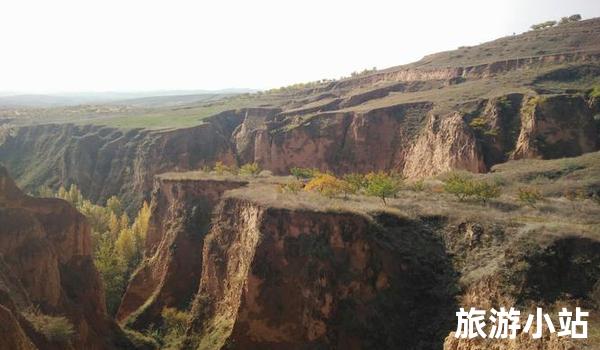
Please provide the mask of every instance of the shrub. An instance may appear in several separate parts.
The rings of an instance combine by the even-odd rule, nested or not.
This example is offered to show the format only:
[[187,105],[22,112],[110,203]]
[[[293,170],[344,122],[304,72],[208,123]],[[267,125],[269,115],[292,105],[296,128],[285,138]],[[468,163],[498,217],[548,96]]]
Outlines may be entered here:
[[568,17],[562,17],[559,23],[561,25],[569,23],[581,21],[582,17],[580,14],[576,14]]
[[305,180],[310,179],[314,177],[320,173],[319,170],[315,169],[307,168],[294,167],[290,169],[290,174],[294,176],[297,180]]
[[557,22],[553,20],[549,21],[548,21],[537,24],[532,25],[530,28],[533,30],[538,30],[547,28],[552,27],[557,24]]
[[346,184],[345,192],[349,194],[355,194],[362,190],[362,189],[366,187],[367,182],[365,176],[361,174],[355,173],[345,174],[343,178]]
[[345,181],[341,180],[330,174],[320,174],[307,183],[303,190],[310,191],[315,191],[328,197],[334,197],[346,192],[349,189]]
[[278,188],[278,192],[283,193],[288,192],[286,193],[291,193],[296,194],[301,190],[303,189],[304,185],[302,182],[298,181],[294,181],[286,183],[282,184],[279,184]]
[[402,179],[396,176],[392,176],[383,172],[379,172],[375,173],[370,173],[365,176],[367,182],[365,190],[368,195],[373,196],[379,197],[383,201],[384,205],[387,205],[386,198],[396,196],[402,187]]
[[255,177],[259,175],[261,171],[259,165],[255,162],[251,163],[245,164],[240,168],[239,173],[242,175],[247,175]]
[[518,201],[524,204],[532,207],[535,208],[535,205],[538,201],[543,199],[543,197],[539,191],[537,189],[529,187],[530,188],[522,187],[518,189]]
[[74,333],[74,329],[72,323],[67,318],[60,316],[51,316],[41,313],[38,308],[31,308],[24,312],[23,315],[39,333],[43,334],[49,341],[66,342],[70,340]]
[[449,173],[444,183],[444,191],[454,195],[460,200],[462,201],[473,194],[472,187],[472,179],[468,175],[461,173],[455,172]]
[[496,198],[500,196],[501,191],[500,186],[496,184],[492,184],[482,181],[477,181],[473,183],[473,195],[484,203],[485,203],[490,199]]
[[473,197],[485,203],[490,199],[498,197],[501,193],[501,189],[499,183],[490,183],[483,181],[478,181],[473,179],[468,175],[461,173],[453,172],[455,173],[450,173],[445,182],[444,187],[444,191],[455,195],[458,199],[462,201],[470,197]]
[[224,165],[224,163],[220,161],[219,161],[217,162],[216,162],[214,167],[213,169],[217,175],[224,175],[225,173],[229,173],[235,175],[238,173],[237,167]]
[[190,316],[188,312],[178,310],[175,308],[171,308],[167,307],[162,310],[161,315],[163,319],[163,324],[165,329],[170,332],[182,335],[185,333],[188,322],[189,322]]
[[423,179],[419,179],[419,180],[412,182],[409,187],[412,190],[416,192],[421,192],[425,190],[425,183]]

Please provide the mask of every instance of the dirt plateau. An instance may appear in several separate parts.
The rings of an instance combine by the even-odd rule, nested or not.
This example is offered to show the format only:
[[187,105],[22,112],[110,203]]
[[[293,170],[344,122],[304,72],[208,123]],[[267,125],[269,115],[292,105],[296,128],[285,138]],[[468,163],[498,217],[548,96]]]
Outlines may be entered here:
[[456,326],[455,311],[461,306],[491,307],[506,303],[527,307],[533,303],[553,305],[565,294],[574,300],[587,300],[600,293],[600,241],[584,237],[540,233],[538,237],[520,235],[517,228],[490,222],[465,221],[451,216],[431,215],[408,217],[379,210],[323,209],[307,200],[289,204],[271,199],[278,198],[273,185],[262,180],[216,179],[209,175],[158,176],[153,193],[153,217],[145,262],[132,279],[119,311],[119,318],[137,330],[162,324],[160,310],[166,306],[191,311],[192,318],[188,328],[184,348],[195,349],[445,349],[585,349],[576,343],[552,336],[532,344],[529,337],[521,336],[515,341],[478,342],[453,338]]

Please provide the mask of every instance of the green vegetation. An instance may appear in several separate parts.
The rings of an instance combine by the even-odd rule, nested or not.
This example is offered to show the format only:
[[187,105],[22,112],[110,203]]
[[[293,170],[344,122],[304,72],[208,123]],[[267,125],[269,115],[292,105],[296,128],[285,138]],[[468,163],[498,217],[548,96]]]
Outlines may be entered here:
[[552,27],[556,25],[557,23],[557,21],[551,20],[540,23],[532,25],[530,28],[533,30],[538,30]]
[[304,188],[304,190],[309,191],[315,191],[319,193],[328,197],[333,197],[338,196],[345,192],[345,189],[348,187],[345,181],[341,180],[330,174],[319,174],[309,181]]
[[365,176],[366,182],[365,192],[367,195],[374,196],[379,198],[383,201],[384,205],[387,205],[386,198],[393,197],[401,190],[403,183],[400,177],[391,175],[383,172],[379,172],[375,173],[370,173]]
[[151,329],[147,332],[147,336],[153,339],[157,343],[159,344],[160,349],[181,349],[185,336],[186,328],[189,322],[191,316],[189,312],[180,310],[173,308],[165,307],[161,313],[163,323],[161,327],[156,329]]
[[[145,240],[150,218],[150,209],[147,201],[143,203],[134,220],[131,224],[128,216],[125,212],[120,200],[115,196],[108,199],[105,206],[96,205],[84,198],[77,186],[71,185],[67,191],[64,187],[60,188],[55,196],[71,203],[86,217],[91,225],[94,251],[94,262],[102,278],[106,293],[106,302],[108,311],[113,316],[116,312],[130,276],[142,260]],[[40,193],[50,196],[50,192],[46,189],[40,189]]]
[[305,180],[310,179],[314,177],[321,172],[317,169],[306,168],[294,167],[290,169],[290,174],[294,176],[297,180]]
[[296,180],[297,181],[293,181],[281,184],[278,184],[277,190],[281,193],[289,193],[296,194],[304,188],[304,184],[300,181]]
[[595,85],[592,89],[589,94],[590,97],[595,98],[600,98],[600,85]]
[[68,342],[72,337],[75,332],[72,323],[67,318],[60,316],[52,316],[46,315],[40,312],[39,308],[30,308],[22,313],[24,317],[28,320],[36,331],[44,335],[49,340],[55,342]]
[[226,173],[234,175],[238,175],[239,171],[236,166],[228,166],[223,163],[223,162],[219,161],[217,162],[216,162],[214,167],[213,170],[217,175],[221,176],[225,174]]
[[540,192],[540,191],[535,188],[529,187],[520,187],[517,194],[518,201],[535,209],[535,204],[539,201],[543,199],[543,197]]
[[258,163],[254,162],[255,163],[250,163],[242,165],[240,168],[239,173],[242,175],[246,175],[255,177],[259,175],[261,171],[260,167],[259,167]]
[[[383,172],[371,173],[365,175],[353,173],[344,175],[341,179],[329,173],[322,173],[314,169],[309,169],[295,168],[291,171],[296,174],[296,179],[304,179],[310,176],[311,180],[302,188],[306,191],[316,192],[330,198],[338,197],[342,195],[345,197],[356,194],[364,194],[377,197],[381,199],[385,205],[387,205],[386,198],[392,197],[396,196],[403,186],[403,182],[400,176]],[[296,192],[294,187],[291,192]]]
[[480,181],[473,179],[469,174],[458,172],[452,172],[446,176],[444,183],[444,191],[454,195],[461,201],[462,201],[468,198],[475,198],[485,203],[491,199],[499,197],[500,193],[500,186],[495,183],[490,183],[486,181]]
[[559,23],[559,25],[563,25],[569,23],[581,21],[582,17],[580,14],[575,14],[568,17],[562,17]]

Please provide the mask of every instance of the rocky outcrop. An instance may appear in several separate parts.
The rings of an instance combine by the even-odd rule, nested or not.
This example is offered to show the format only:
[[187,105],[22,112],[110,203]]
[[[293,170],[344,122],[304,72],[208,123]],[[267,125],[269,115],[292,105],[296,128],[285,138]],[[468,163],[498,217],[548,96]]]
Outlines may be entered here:
[[523,103],[522,112],[522,127],[513,156],[515,159],[528,158],[539,158],[548,159],[573,156],[597,150],[600,145],[599,135],[591,106],[582,96],[562,95],[543,97],[534,97]]
[[117,314],[117,319],[136,329],[145,329],[152,325],[161,325],[161,311],[166,307],[175,307],[179,309],[186,309],[198,287],[202,266],[202,246],[205,234],[209,231],[213,209],[225,191],[245,185],[248,182],[237,180],[226,181],[210,180],[196,181],[192,180],[172,179],[167,174],[157,177],[151,203],[151,219],[147,235],[144,260],[132,277],[123,298]]
[[408,152],[403,172],[406,177],[422,177],[434,175],[454,169],[463,169],[473,172],[484,172],[486,168],[481,150],[472,131],[464,121],[460,114],[455,113],[447,116],[440,116],[432,115],[427,122],[425,129]]
[[[0,168],[0,225],[3,229],[0,233],[0,317],[7,322],[2,322],[4,331],[13,334],[8,339],[14,342],[13,348],[30,348],[29,342],[42,349],[97,349],[134,348],[117,325],[107,315],[102,284],[92,261],[90,228],[85,218],[66,202],[59,199],[38,199],[27,196],[18,189],[4,168]],[[46,315],[66,316],[74,326],[75,334],[68,343],[58,343],[45,339],[18,313],[33,305]]]
[[[292,166],[313,167],[338,173],[353,172],[366,172],[385,169],[389,170],[402,168],[408,146],[420,129],[424,119],[432,107],[430,103],[404,104],[378,109],[366,113],[346,112],[330,112],[320,114],[312,118],[296,120],[290,119],[286,120],[268,119],[262,125],[251,127],[242,126],[234,133],[239,158],[241,163],[255,161],[277,174],[286,174]],[[247,156],[254,154],[253,159]]]
[[[442,335],[450,328],[449,311],[453,307],[452,294],[447,294],[453,275],[440,240],[434,237],[428,224],[385,214],[376,214],[372,217],[349,212],[336,213],[280,208],[234,197],[227,197],[218,209],[213,227],[205,240],[201,283],[192,312],[194,318],[189,332],[188,347],[206,349],[232,348],[236,349],[363,348],[434,348],[441,345]],[[426,242],[430,243],[425,251],[417,247]]]
[[84,195],[94,201],[102,202],[112,195],[118,195],[131,207],[136,208],[152,187],[154,175],[173,170],[192,170],[219,160],[229,164],[235,163],[235,155],[230,146],[229,138],[234,128],[242,121],[243,114],[232,111],[223,113],[196,127],[172,130],[118,130],[100,126],[63,124],[33,126],[20,128],[9,134],[0,148],[0,160],[10,167],[21,183],[34,190],[41,185],[49,185],[55,187],[61,184],[77,184]]

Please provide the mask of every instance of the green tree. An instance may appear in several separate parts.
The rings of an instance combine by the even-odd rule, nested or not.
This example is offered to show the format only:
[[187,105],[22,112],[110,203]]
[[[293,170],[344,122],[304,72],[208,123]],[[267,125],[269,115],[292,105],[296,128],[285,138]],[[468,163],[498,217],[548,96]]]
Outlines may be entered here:
[[292,167],[290,170],[290,174],[294,176],[297,180],[305,180],[310,179],[316,176],[320,173],[319,170],[315,169],[307,168],[296,167]]
[[539,190],[535,188],[531,187],[522,187],[518,189],[517,197],[518,201],[530,207],[534,208],[537,202],[543,199],[543,197]]
[[244,164],[240,169],[239,173],[242,175],[247,175],[256,177],[261,171],[260,167],[259,167],[258,163],[255,162],[253,163]]
[[373,196],[379,197],[383,201],[384,205],[387,205],[386,198],[394,196],[401,190],[403,182],[400,178],[396,176],[392,176],[383,172],[379,172],[375,173],[371,173],[366,175],[366,180],[367,182],[365,190],[368,195]]
[[121,202],[118,197],[114,196],[112,196],[107,200],[106,204],[106,208],[112,212],[118,217],[122,216],[123,211],[123,207]]
[[112,240],[107,236],[103,236],[99,241],[96,249],[94,262],[101,276],[105,289],[106,304],[108,310],[111,315],[115,315],[126,287],[125,268],[123,262],[117,254],[116,254]]

